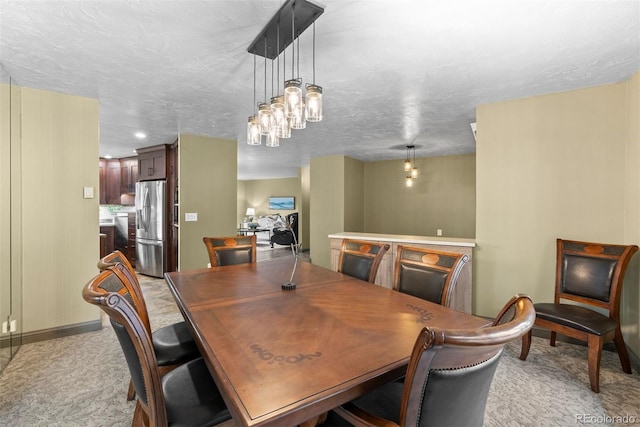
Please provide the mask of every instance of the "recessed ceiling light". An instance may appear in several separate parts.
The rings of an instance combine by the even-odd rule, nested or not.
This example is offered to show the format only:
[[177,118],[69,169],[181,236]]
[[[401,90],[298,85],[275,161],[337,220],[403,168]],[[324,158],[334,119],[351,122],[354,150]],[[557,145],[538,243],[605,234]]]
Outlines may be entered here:
[[135,137],[139,139],[143,139],[146,138],[146,134],[142,132],[136,132],[135,135]]
[[133,149],[133,152],[137,154],[137,150],[135,149]]
[[111,155],[105,155],[104,158],[109,159],[113,158],[112,157]]

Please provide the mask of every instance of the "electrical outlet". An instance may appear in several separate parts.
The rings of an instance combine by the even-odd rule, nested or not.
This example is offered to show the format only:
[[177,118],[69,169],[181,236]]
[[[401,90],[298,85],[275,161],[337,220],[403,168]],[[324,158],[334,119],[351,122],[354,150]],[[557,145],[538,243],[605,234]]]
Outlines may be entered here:
[[437,229],[437,236],[442,236],[442,229]]
[[211,268],[211,263],[207,263],[207,268]]
[[10,332],[16,332],[17,328],[17,321],[15,320],[11,320],[10,325]]
[[9,332],[8,327],[8,321],[4,321],[6,322],[2,322],[2,333],[5,334]]

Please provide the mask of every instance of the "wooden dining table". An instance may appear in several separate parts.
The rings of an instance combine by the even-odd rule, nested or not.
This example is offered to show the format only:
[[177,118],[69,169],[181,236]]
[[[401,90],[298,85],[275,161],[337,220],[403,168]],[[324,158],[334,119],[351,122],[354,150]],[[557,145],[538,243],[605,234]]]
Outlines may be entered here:
[[305,262],[298,263],[294,279],[295,290],[283,290],[281,285],[289,281],[293,265],[293,257],[257,263],[166,273],[165,278],[172,293],[195,338],[204,359],[237,425],[248,426],[291,426],[313,422],[329,410],[363,394],[379,385],[403,376],[419,331],[426,326],[445,328],[471,328],[487,325],[486,320],[369,283]]

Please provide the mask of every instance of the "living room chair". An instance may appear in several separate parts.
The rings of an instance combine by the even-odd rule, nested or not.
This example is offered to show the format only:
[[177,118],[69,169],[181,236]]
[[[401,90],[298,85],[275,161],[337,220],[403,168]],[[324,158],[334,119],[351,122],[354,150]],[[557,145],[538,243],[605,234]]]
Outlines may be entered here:
[[391,381],[360,397],[332,411],[353,425],[362,426],[438,426],[482,426],[490,387],[505,344],[519,338],[530,330],[535,320],[533,304],[528,296],[518,295],[509,300],[496,317],[491,326],[473,329],[441,329],[433,327],[424,327],[416,340],[409,362],[404,382]]
[[273,228],[272,232],[272,236],[270,238],[270,242],[272,249],[274,246],[274,244],[284,245],[289,246],[293,244],[300,244],[300,240],[298,237],[298,213],[294,212],[286,216],[286,223],[287,225],[285,229],[279,228]]
[[[97,264],[101,272],[113,267],[113,273],[121,280],[112,282],[122,287],[109,289],[113,292],[117,292],[127,298],[132,306],[136,309],[141,320],[152,340],[152,344],[161,374],[165,374],[179,365],[200,356],[197,346],[189,329],[184,321],[171,324],[156,330],[152,333],[149,317],[142,291],[135,272],[126,257],[121,252],[116,250],[101,259]],[[127,395],[127,400],[133,400],[135,393],[133,384],[130,383]]]
[[378,244],[368,241],[363,241],[351,239],[343,239],[338,262],[338,272],[366,281],[370,283],[374,283],[378,268],[384,255],[390,248],[390,244]]
[[[613,341],[617,350],[623,371],[632,374],[629,356],[620,328],[620,297],[625,273],[629,262],[634,253],[638,251],[638,246],[595,243],[557,239],[555,293],[553,303],[535,303],[536,315],[535,325],[550,331],[550,346],[556,346],[556,333],[587,342],[588,348],[588,367],[591,391],[599,394],[599,374],[602,348],[605,342]],[[525,360],[529,353],[532,333],[523,336],[520,359]],[[561,303],[561,300],[573,301],[573,304]],[[598,309],[608,310],[608,315],[603,314]]]
[[256,235],[249,236],[212,237],[204,237],[203,241],[206,246],[210,260],[211,267],[249,263],[256,263]]
[[[109,317],[124,354],[138,398],[132,422],[132,426],[179,426],[214,425],[230,419],[230,414],[202,358],[194,359],[161,376],[152,340],[144,321],[140,316],[138,310],[134,308],[136,297],[130,294],[117,271],[123,270],[122,263],[101,272],[83,288],[82,297],[89,303],[100,307]],[[98,361],[96,372],[100,369]]]
[[460,273],[469,259],[468,255],[399,245],[397,251],[393,290],[412,295],[447,307],[451,305],[453,293]]

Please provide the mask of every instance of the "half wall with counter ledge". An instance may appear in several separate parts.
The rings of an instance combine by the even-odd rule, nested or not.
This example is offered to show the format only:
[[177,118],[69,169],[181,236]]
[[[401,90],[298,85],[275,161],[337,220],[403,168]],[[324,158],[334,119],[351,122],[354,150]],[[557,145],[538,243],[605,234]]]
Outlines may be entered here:
[[431,249],[469,255],[469,260],[460,273],[456,287],[452,297],[451,308],[468,313],[472,312],[472,277],[473,249],[476,245],[475,239],[459,238],[400,235],[353,232],[342,232],[328,235],[331,245],[331,265],[333,270],[337,271],[339,257],[343,239],[353,239],[383,243],[388,243],[392,248],[385,254],[379,267],[375,282],[375,284],[388,288],[393,289],[394,271],[397,249],[399,245]]

